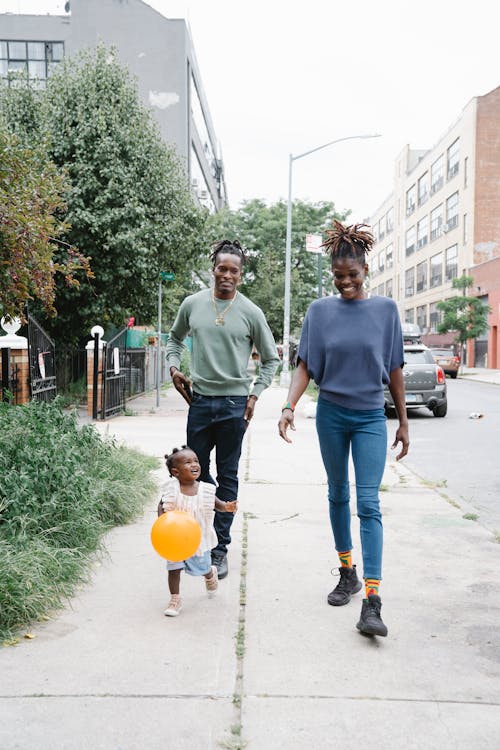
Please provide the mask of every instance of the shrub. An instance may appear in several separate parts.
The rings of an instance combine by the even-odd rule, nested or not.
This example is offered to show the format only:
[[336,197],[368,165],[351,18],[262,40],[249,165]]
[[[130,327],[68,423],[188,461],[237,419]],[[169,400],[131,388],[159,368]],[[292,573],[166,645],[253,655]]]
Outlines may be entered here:
[[119,445],[113,439],[103,439],[91,425],[79,426],[75,413],[64,413],[58,402],[44,403],[33,402],[25,406],[0,405],[0,637],[4,637],[61,604],[62,600],[73,593],[77,584],[85,580],[93,555],[102,548],[102,535],[112,527],[132,521],[156,491],[156,484],[150,473],[158,464],[156,460]]

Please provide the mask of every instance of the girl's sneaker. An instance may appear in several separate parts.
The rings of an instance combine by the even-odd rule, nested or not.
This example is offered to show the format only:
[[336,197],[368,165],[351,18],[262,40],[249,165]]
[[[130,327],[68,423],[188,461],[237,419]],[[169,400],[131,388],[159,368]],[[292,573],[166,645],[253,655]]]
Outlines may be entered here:
[[172,594],[170,601],[167,607],[164,612],[165,615],[171,617],[175,617],[179,615],[182,610],[182,606],[181,599],[180,595],[176,595]]
[[209,596],[213,595],[217,591],[218,585],[218,572],[216,566],[211,565],[212,575],[209,579],[205,578],[206,589]]

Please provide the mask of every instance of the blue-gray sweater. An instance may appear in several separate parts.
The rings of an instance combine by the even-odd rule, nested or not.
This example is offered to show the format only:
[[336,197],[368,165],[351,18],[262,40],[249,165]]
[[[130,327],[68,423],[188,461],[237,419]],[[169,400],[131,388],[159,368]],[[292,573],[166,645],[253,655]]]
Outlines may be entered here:
[[400,319],[395,302],[389,298],[376,296],[360,300],[344,300],[338,295],[315,300],[310,306],[305,317],[297,357],[306,364],[308,372],[320,389],[320,396],[343,407],[360,410],[376,409],[384,406],[384,384],[388,384],[391,372],[404,364],[403,340]]

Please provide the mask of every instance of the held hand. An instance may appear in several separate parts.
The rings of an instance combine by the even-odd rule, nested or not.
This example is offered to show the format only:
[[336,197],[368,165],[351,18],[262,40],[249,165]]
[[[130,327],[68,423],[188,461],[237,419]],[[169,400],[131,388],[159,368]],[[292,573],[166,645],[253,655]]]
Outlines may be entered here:
[[254,414],[255,405],[257,400],[256,396],[251,395],[248,398],[244,415],[244,419],[247,423],[247,427]]
[[397,462],[398,461],[408,454],[409,446],[409,434],[407,426],[400,426],[396,432],[394,443],[392,444],[391,448],[394,449],[397,447],[398,443],[402,443],[402,448],[400,452],[396,457]]
[[289,426],[290,429],[295,431],[294,418],[294,412],[290,409],[285,409],[282,413],[281,417],[278,423],[279,434],[281,438],[285,440],[286,442],[291,443],[292,441],[287,434],[287,430]]
[[225,504],[225,512],[229,512],[234,514],[236,513],[238,508],[238,504],[236,500],[234,501],[227,501]]
[[191,383],[189,380],[180,370],[176,369],[171,376],[174,386],[184,399],[188,405],[191,405],[192,399],[192,394]]

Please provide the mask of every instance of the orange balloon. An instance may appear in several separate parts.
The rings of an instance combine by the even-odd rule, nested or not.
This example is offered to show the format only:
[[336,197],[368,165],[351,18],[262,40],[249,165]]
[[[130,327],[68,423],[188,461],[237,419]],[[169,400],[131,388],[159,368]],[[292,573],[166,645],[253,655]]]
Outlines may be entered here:
[[183,561],[195,554],[201,542],[201,527],[195,518],[187,512],[178,510],[173,510],[160,515],[155,521],[151,530],[151,541],[154,548],[159,555],[173,562]]

